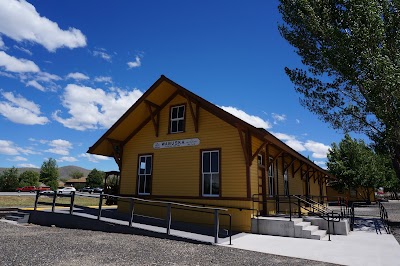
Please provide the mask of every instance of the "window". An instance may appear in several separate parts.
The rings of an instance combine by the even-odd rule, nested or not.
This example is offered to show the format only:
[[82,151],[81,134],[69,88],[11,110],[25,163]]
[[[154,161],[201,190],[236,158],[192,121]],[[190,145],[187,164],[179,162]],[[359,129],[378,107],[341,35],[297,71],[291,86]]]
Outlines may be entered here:
[[179,106],[175,106],[171,108],[170,117],[170,133],[177,133],[184,132],[185,120],[185,105],[181,105]]
[[139,155],[138,166],[138,194],[141,195],[149,195],[151,192],[152,171],[152,155],[141,155],[140,157]]
[[289,188],[288,177],[288,173],[287,164],[284,164],[284,168],[286,169],[284,172],[284,195],[288,196],[289,194]]
[[273,158],[271,157],[269,158],[269,162],[268,177],[268,182],[269,186],[268,187],[270,196],[274,196],[274,171]]
[[258,164],[259,166],[263,166],[264,164],[263,159],[263,155],[262,154],[258,154]]
[[202,192],[203,196],[219,196],[220,192],[220,165],[219,150],[215,150],[211,151],[202,151]]

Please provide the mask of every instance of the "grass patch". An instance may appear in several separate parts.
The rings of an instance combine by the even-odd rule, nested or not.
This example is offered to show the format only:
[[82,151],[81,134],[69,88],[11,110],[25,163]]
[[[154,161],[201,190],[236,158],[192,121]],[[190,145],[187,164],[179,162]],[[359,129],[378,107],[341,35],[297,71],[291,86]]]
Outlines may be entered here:
[[[34,195],[30,196],[0,196],[0,207],[34,207],[35,197]],[[85,206],[98,206],[99,202],[98,198],[75,197],[74,205]],[[38,207],[47,206],[52,203],[53,197],[51,196],[40,196]],[[70,197],[58,197],[56,201],[56,206],[59,204],[70,204]],[[105,205],[105,200],[103,200],[103,205]],[[48,204],[41,204],[42,202]]]

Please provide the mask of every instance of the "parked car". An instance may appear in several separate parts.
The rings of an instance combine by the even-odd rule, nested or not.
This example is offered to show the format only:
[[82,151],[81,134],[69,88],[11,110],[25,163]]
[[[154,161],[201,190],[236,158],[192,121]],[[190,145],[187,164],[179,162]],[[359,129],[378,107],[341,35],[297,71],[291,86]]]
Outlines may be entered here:
[[51,188],[47,186],[40,186],[42,187],[38,187],[34,190],[37,191],[41,191],[39,192],[47,191],[51,190]]
[[34,186],[26,186],[22,187],[16,188],[16,191],[19,192],[35,192],[36,189],[38,189]]
[[103,188],[97,187],[98,188],[94,188],[93,192],[96,193],[102,193],[103,192]]
[[57,194],[71,194],[72,192],[76,192],[76,189],[73,187],[63,187],[65,188],[57,189]]
[[41,191],[41,194],[44,195],[53,195],[54,193],[54,191],[50,190],[44,190],[46,191]]
[[94,188],[89,187],[85,187],[81,189],[78,191],[83,192],[89,192],[90,194],[94,192]]

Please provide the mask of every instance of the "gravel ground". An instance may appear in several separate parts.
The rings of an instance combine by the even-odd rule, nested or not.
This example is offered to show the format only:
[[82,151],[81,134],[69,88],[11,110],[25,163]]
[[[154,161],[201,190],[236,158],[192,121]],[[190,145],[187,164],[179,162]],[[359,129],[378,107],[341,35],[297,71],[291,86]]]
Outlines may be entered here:
[[383,203],[384,206],[388,213],[390,223],[391,223],[390,227],[393,235],[399,243],[400,245],[400,201],[396,200],[391,200],[391,201]]
[[254,252],[209,245],[200,245],[183,242],[133,235],[98,232],[50,227],[32,226],[19,226],[0,221],[0,265],[117,265],[253,265],[334,265],[326,263]]

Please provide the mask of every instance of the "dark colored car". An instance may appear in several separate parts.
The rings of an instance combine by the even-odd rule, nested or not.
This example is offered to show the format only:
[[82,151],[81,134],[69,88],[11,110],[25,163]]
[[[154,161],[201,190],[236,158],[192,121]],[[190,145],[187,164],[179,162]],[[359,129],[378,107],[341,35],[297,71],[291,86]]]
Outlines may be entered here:
[[86,192],[90,193],[90,194],[94,192],[94,189],[90,187],[85,187],[79,190],[81,192]]
[[97,193],[102,193],[103,192],[103,188],[98,187],[93,189],[95,190],[92,192]]

